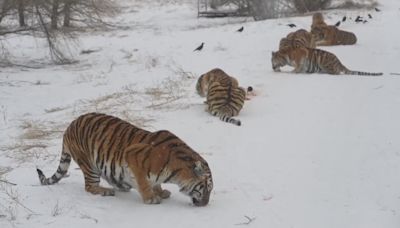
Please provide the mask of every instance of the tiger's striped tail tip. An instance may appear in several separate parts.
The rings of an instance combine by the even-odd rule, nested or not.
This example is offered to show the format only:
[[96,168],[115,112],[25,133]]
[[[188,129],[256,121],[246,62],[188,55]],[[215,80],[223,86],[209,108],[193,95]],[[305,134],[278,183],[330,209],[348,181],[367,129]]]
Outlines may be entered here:
[[44,174],[41,170],[37,168],[36,170],[38,174],[39,178],[40,181],[42,185],[43,185],[47,184],[45,182],[46,178]]

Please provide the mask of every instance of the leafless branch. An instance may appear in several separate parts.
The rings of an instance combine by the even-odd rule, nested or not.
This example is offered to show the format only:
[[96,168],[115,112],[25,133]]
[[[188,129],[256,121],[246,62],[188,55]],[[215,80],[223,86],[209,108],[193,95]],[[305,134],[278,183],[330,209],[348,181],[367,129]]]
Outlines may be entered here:
[[15,186],[16,184],[17,186],[17,184],[4,180],[0,180],[0,182],[4,183]]

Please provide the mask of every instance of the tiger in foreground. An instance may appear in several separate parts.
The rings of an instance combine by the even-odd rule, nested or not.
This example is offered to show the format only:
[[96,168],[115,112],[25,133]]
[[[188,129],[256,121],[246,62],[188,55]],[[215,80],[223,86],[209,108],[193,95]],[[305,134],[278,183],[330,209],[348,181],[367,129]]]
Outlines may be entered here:
[[332,25],[327,25],[324,21],[323,17],[321,13],[315,13],[312,18],[311,33],[315,40],[317,46],[321,46],[342,45],[352,45],[357,42],[357,38],[355,34],[351,32],[340,30],[336,26]]
[[[64,133],[61,157],[59,167],[52,177],[46,178],[41,170],[37,169],[41,185],[52,185],[64,177],[70,165],[71,156],[79,166],[83,173],[85,182],[85,190],[93,194],[99,194],[105,196],[111,196],[115,194],[114,188],[125,192],[135,187],[139,192],[145,204],[159,204],[162,200],[170,196],[170,192],[161,188],[161,183],[173,183],[179,186],[181,192],[191,197],[193,204],[197,206],[204,206],[208,204],[211,191],[213,187],[212,175],[207,162],[184,142],[172,133],[166,130],[151,132],[141,129],[127,122],[115,117],[97,113],[88,113],[79,117],[71,123]],[[114,189],[99,186],[100,178],[105,179]]]
[[206,100],[205,103],[207,106],[206,110],[211,114],[219,117],[221,121],[228,122],[240,126],[242,121],[232,118],[233,116],[237,116],[242,108],[246,99],[248,99],[247,95],[252,93],[253,89],[251,86],[247,88],[247,92],[244,88],[238,86],[238,82],[235,78],[230,76],[220,69],[216,68],[200,76],[198,80],[196,85],[196,89],[200,96],[206,96]]
[[279,46],[279,50],[290,48],[305,47],[311,48],[315,48],[316,46],[314,38],[311,33],[303,29],[302,29],[297,30],[297,31],[289,33],[286,37],[281,39],[280,42]]
[[276,72],[280,71],[280,67],[287,65],[294,67],[293,72],[298,73],[325,73],[338,75],[341,74],[357,75],[370,76],[379,76],[384,73],[374,73],[355,71],[350,70],[346,68],[334,54],[323,50],[300,47],[301,48],[280,50],[276,52],[272,52],[272,56],[271,61],[273,70]]

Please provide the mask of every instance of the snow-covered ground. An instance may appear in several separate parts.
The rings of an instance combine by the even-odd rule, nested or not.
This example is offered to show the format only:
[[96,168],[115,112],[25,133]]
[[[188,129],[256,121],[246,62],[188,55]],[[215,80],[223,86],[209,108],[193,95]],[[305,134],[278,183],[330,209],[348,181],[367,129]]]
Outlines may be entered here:
[[[236,227],[253,219],[247,226],[283,228],[338,228],[396,228],[400,227],[400,120],[400,76],[389,75],[394,72],[400,73],[400,2],[396,0],[381,0],[380,12],[361,10],[338,10],[326,12],[327,20],[331,25],[346,15],[350,17],[373,15],[367,24],[360,24],[350,21],[341,25],[341,29],[353,31],[359,37],[356,45],[323,48],[335,53],[349,69],[384,73],[383,77],[337,76],[311,74],[274,73],[271,67],[271,52],[277,49],[280,38],[297,28],[290,28],[285,24],[294,23],[300,28],[310,29],[311,16],[255,22],[248,18],[197,19],[195,3],[178,4],[176,0],[161,4],[149,4],[123,1],[125,12],[113,20],[131,28],[81,35],[76,52],[91,49],[98,51],[88,55],[78,55],[79,64],[68,66],[53,66],[43,69],[0,69],[0,181],[0,227],[128,227]],[[165,187],[173,192],[171,198],[158,205],[144,205],[135,189],[128,193],[117,192],[115,197],[95,196],[85,192],[82,174],[74,162],[69,171],[69,177],[52,186],[40,186],[35,168],[39,167],[50,176],[58,166],[63,130],[74,119],[81,114],[93,111],[114,115],[150,130],[169,129],[183,139],[207,160],[213,173],[214,187],[209,206],[197,208],[172,185]],[[258,95],[246,103],[238,118],[243,122],[241,127],[225,123],[205,112],[202,99],[194,92],[197,76],[215,67],[219,67],[238,79],[243,86],[253,85]],[[25,36],[10,36],[6,41],[16,58],[29,60],[45,56],[47,50],[42,42]],[[202,42],[206,43],[202,52],[192,52]],[[234,32],[243,25],[243,33]]]

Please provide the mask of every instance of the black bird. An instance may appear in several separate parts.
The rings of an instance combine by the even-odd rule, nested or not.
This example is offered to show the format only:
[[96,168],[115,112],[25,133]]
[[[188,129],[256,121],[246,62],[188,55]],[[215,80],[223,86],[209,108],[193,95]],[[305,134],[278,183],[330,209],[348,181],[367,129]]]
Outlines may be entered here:
[[372,18],[371,14],[368,14],[369,19],[373,19]]
[[377,12],[380,12],[381,10],[377,8],[375,8],[376,13]]
[[362,22],[363,21],[361,16],[357,16],[357,19],[356,17],[355,22]]
[[296,25],[292,23],[291,24],[287,24],[287,26],[289,26],[291,28],[296,27]]
[[242,27],[237,30],[237,32],[242,32],[244,29],[243,25]]
[[345,22],[347,17],[345,15],[342,19],[342,22]]
[[341,22],[339,21],[334,25],[337,27],[339,27]]
[[193,51],[201,51],[202,50],[204,46],[204,42],[202,42],[200,46],[199,46]]

